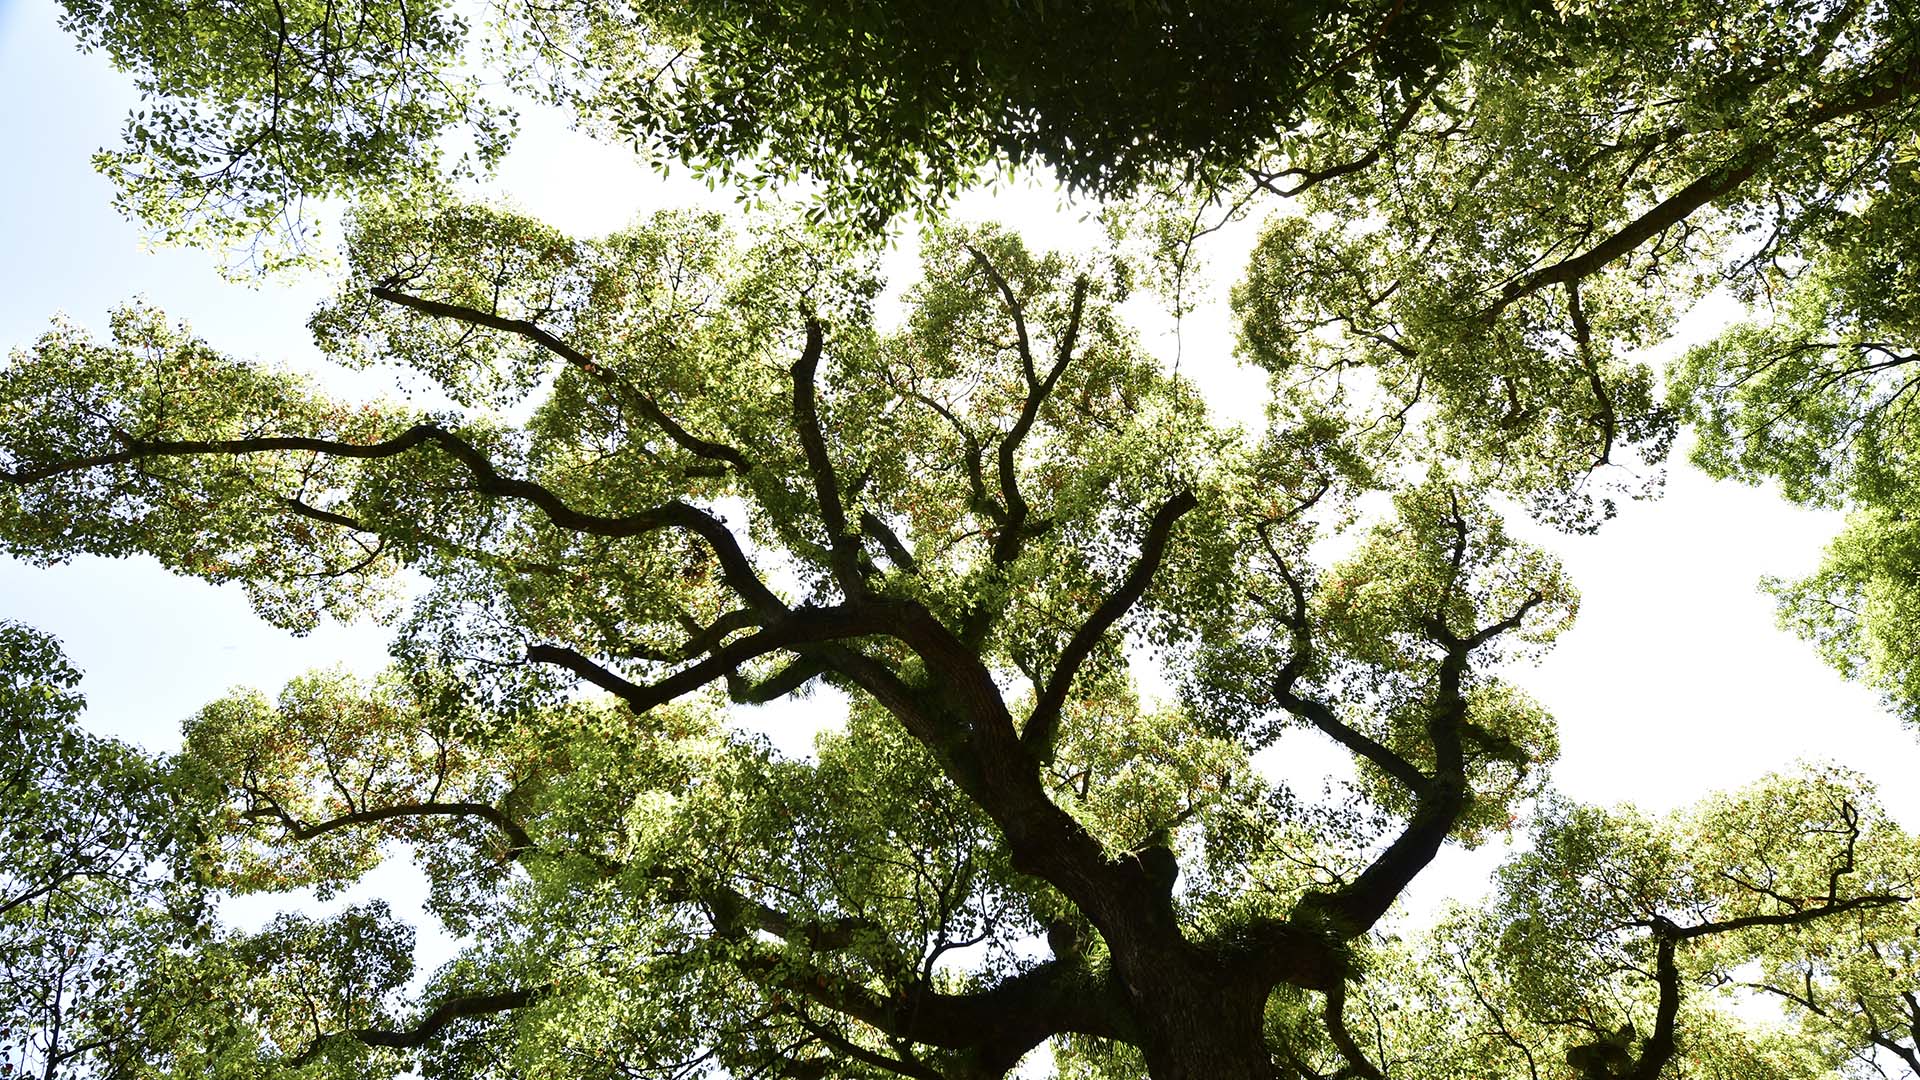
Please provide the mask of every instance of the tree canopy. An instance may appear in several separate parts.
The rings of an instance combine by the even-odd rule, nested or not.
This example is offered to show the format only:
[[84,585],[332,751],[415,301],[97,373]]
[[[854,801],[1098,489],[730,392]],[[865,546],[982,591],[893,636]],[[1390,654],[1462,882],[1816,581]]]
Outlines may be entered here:
[[137,76],[147,104],[127,122],[125,146],[101,157],[129,207],[171,233],[272,228],[304,198],[364,194],[431,173],[446,160],[444,134],[461,136],[469,163],[496,159],[512,129],[512,93],[566,106],[603,135],[731,178],[760,184],[801,177],[823,184],[830,217],[871,230],[906,209],[938,207],[955,189],[1001,166],[1046,163],[1079,188],[1111,195],[1168,174],[1239,169],[1362,77],[1406,93],[1524,6],[1505,0],[1217,0],[1181,5],[1094,0],[810,3],[488,3],[473,11],[430,0],[326,3],[81,0],[64,4],[70,30]]
[[[1860,775],[1809,764],[1669,815],[1571,803],[1550,789],[1554,719],[1507,677],[1573,623],[1579,584],[1508,525],[1520,513],[1572,531],[1602,528],[1619,498],[1650,495],[1683,422],[1705,467],[1859,513],[1818,576],[1779,586],[1786,615],[1837,662],[1919,711],[1908,388],[1917,57],[1911,13],[1874,0],[1515,4],[505,6],[485,26],[433,5],[237,3],[67,5],[72,29],[139,79],[149,101],[100,165],[163,234],[225,243],[299,225],[301,199],[350,198],[336,292],[308,324],[330,359],[405,369],[433,392],[373,401],[223,351],[168,314],[131,302],[100,333],[63,320],[0,365],[0,551],[31,562],[146,554],[177,574],[243,585],[263,620],[302,633],[324,618],[391,620],[394,666],[372,681],[321,669],[269,695],[238,689],[188,720],[181,752],[158,757],[83,731],[74,673],[44,634],[1,622],[0,1075],[132,1077],[1003,1077],[1045,1046],[1062,1078],[1833,1078],[1920,1072],[1914,914],[1920,850]],[[512,124],[481,62],[609,135],[734,175],[813,180],[812,214],[660,212],[608,236],[577,237],[439,182],[504,154]],[[1241,356],[1272,376],[1264,423],[1236,428],[1144,345],[1123,306],[1141,288],[1178,286],[1199,238],[1226,217],[1277,205],[1232,296]],[[849,232],[940,201],[996,161],[1048,165],[1090,193],[1134,200],[1152,247],[1050,252],[1001,227],[928,223],[915,280],[892,283]],[[221,897],[309,888],[330,897],[404,853],[459,954],[435,972],[414,971],[414,931],[379,902],[236,929],[216,917]],[[1486,900],[1410,921],[1399,902],[1444,846],[1527,837]],[[1755,312],[1662,373],[1644,358],[1689,302],[1720,285]],[[1291,732],[1311,732],[1351,755],[1353,776],[1312,792],[1280,781],[1259,760]],[[739,718],[808,695],[843,707],[809,758],[781,754]]]

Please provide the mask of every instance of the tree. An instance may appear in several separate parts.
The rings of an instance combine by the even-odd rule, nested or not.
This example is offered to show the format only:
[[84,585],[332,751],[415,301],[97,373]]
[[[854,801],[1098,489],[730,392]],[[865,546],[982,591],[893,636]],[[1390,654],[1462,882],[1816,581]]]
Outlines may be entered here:
[[1784,621],[1815,641],[1822,654],[1842,670],[1877,687],[1909,723],[1920,717],[1920,667],[1910,646],[1920,607],[1913,569],[1916,546],[1913,412],[1916,295],[1907,254],[1913,233],[1901,226],[1914,214],[1913,166],[1904,160],[1870,201],[1819,228],[1814,250],[1792,276],[1782,275],[1779,300],[1761,316],[1689,355],[1679,389],[1691,399],[1703,433],[1696,459],[1717,475],[1776,481],[1787,496],[1802,504],[1855,510],[1846,531],[1834,541],[1822,570],[1802,582],[1774,582]]
[[[392,604],[388,583],[403,568],[430,582],[405,614],[394,672],[371,686],[327,674],[211,704],[191,725],[172,775],[200,824],[187,865],[212,889],[340,888],[404,839],[433,885],[432,910],[470,945],[407,1005],[408,934],[379,909],[284,922],[169,952],[177,980],[217,988],[236,1024],[209,1033],[167,1014],[146,1022],[144,1060],[247,1074],[384,1076],[418,1052],[429,1075],[1001,1075],[1050,1038],[1070,1067],[1107,1074],[1133,1060],[1155,1077],[1397,1076],[1417,1034],[1349,1019],[1407,967],[1384,936],[1395,900],[1441,847],[1514,827],[1556,750],[1550,718],[1497,674],[1504,659],[1543,649],[1572,618],[1577,596],[1550,556],[1511,539],[1475,484],[1443,469],[1403,481],[1380,475],[1392,434],[1284,398],[1259,440],[1213,427],[1194,388],[1157,370],[1117,313],[1129,268],[1110,256],[1041,255],[997,229],[935,233],[900,330],[875,326],[871,268],[776,224],[737,241],[719,218],[667,213],[607,239],[581,242],[500,210],[396,203],[363,208],[352,221],[348,282],[312,325],[342,359],[399,361],[438,381],[454,408],[337,403],[296,377],[229,359],[149,309],[122,310],[107,341],[58,326],[5,369],[3,544],[25,558],[149,552],[184,574],[246,583],[262,615],[288,628]],[[1905,908],[1913,842],[1881,819],[1857,782],[1786,779],[1732,809],[1759,848],[1660,841],[1666,825],[1547,813],[1532,881],[1487,914],[1510,937],[1495,1008],[1523,1051],[1590,1076],[1672,1073],[1690,1036],[1759,1054],[1710,989],[1760,947],[1809,964],[1819,956],[1760,932]],[[725,705],[774,701],[826,687],[847,695],[847,725],[798,762],[723,724]],[[1294,726],[1317,730],[1354,754],[1351,805],[1315,806],[1261,776],[1250,756]],[[1398,508],[1345,559],[1322,566],[1315,545],[1351,524],[1355,499],[1388,487]],[[1525,981],[1587,969],[1618,988],[1560,1016]],[[1174,701],[1143,701],[1129,677],[1145,649],[1181,690]],[[1467,957],[1488,932],[1459,929]]]
[[65,1075],[76,1064],[124,1053],[150,1005],[135,988],[169,936],[203,926],[197,891],[156,871],[192,816],[178,813],[166,766],[123,744],[89,735],[77,723],[83,702],[71,689],[79,678],[51,640],[13,621],[0,621],[0,828],[8,856],[0,867],[0,1076]]
[[[1720,259],[1737,287],[1792,287],[1808,335],[1787,356],[1881,355],[1902,317],[1870,284],[1904,205],[1916,72],[1909,14],[1893,3],[1751,1],[1735,5],[1331,6],[1311,37],[1265,5],[1113,19],[1095,8],[965,8],[948,23],[895,7],[518,11],[527,76],[613,131],[704,163],[828,178],[827,210],[872,224],[950,191],[995,155],[1047,161],[1096,192],[1158,185],[1173,281],[1230,177],[1308,211],[1270,221],[1236,297],[1244,354],[1273,373],[1275,398],[1260,432],[1216,426],[1198,390],[1155,364],[1119,312],[1148,269],[1122,253],[1044,254],[999,229],[933,228],[900,326],[879,319],[872,258],[777,216],[741,236],[722,218],[672,213],[590,240],[437,189],[449,131],[472,128],[476,165],[502,150],[504,114],[459,72],[464,26],[432,7],[70,6],[73,28],[142,77],[155,102],[104,166],[162,229],[245,238],[307,196],[364,196],[348,220],[345,283],[310,326],[343,363],[396,363],[436,383],[441,406],[335,400],[303,379],[229,358],[153,309],[123,308],[105,340],[63,323],[0,368],[0,547],[27,560],[148,553],[178,573],[244,584],[264,618],[293,630],[368,613],[401,621],[394,669],[369,685],[326,673],[208,705],[173,760],[35,772],[35,790],[168,792],[165,809],[132,803],[143,873],[96,883],[36,861],[8,889],[69,898],[23,985],[30,1062],[52,1075],[552,1076],[1000,1076],[1047,1043],[1065,1075],[1165,1078],[1827,1076],[1911,1060],[1913,846],[1858,778],[1818,771],[1780,777],[1666,820],[1556,801],[1543,787],[1557,744],[1547,711],[1500,677],[1570,624],[1578,597],[1554,560],[1504,528],[1512,500],[1563,527],[1598,528],[1617,493],[1647,490],[1684,416],[1705,417],[1705,455],[1869,502],[1906,470],[1870,454],[1823,472],[1848,415],[1794,387],[1744,397],[1712,373],[1777,348],[1769,330],[1739,329],[1689,360],[1668,396],[1638,358]],[[463,953],[413,993],[409,932],[377,904],[235,932],[204,918],[206,896],[353,882],[395,841],[408,845]],[[1438,851],[1527,825],[1534,841],[1486,906],[1403,932],[1393,907]],[[845,696],[845,724],[796,761],[726,723],[732,709],[829,692]],[[1266,778],[1252,757],[1299,728],[1352,754],[1355,782],[1317,801]],[[119,952],[105,1012],[70,1023],[66,970]],[[67,681],[41,641],[11,665],[29,686]],[[1750,418],[1771,399],[1814,434],[1811,451]],[[1742,993],[1784,1002],[1793,1031],[1743,1022]],[[1150,666],[1173,689],[1145,697],[1135,677]],[[1472,27],[1421,48],[1416,28]],[[1763,359],[1735,387],[1774,387]],[[1182,65],[1228,51],[1188,86]]]

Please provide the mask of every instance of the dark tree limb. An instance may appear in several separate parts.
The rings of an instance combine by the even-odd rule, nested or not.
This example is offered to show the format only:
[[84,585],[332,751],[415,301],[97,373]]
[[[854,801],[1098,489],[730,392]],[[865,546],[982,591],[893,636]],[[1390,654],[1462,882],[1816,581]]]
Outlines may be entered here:
[[[1689,926],[1680,925],[1659,914],[1639,924],[1651,929],[1656,949],[1654,978],[1659,994],[1654,1031],[1643,1044],[1628,1080],[1656,1080],[1676,1050],[1677,1017],[1684,988],[1676,960],[1677,947],[1684,942],[1758,926],[1784,926],[1799,925],[1857,910],[1888,906],[1909,902],[1912,897],[1888,894],[1871,894],[1842,899],[1832,896],[1820,905],[1782,913],[1712,920]],[[1768,987],[1791,1000],[1792,994]]]
[[75,866],[50,874],[42,881],[10,897],[0,897],[0,916],[15,908],[23,906],[57,891],[71,881],[82,880],[98,876],[96,872],[83,869]]
[[1681,976],[1675,959],[1676,939],[1663,932],[1658,938],[1656,949],[1655,978],[1659,992],[1653,1033],[1643,1043],[1629,1080],[1656,1080],[1677,1049],[1676,1033],[1678,1012],[1682,995]]
[[849,596],[862,595],[866,589],[858,542],[849,531],[837,477],[820,424],[817,406],[816,377],[824,346],[824,329],[816,319],[808,318],[806,326],[806,342],[801,356],[791,368],[794,426],[803,447],[822,520],[828,536],[830,559],[835,577]]
[[509,855],[516,855],[534,847],[532,839],[521,826],[496,807],[487,803],[463,801],[451,802],[423,801],[359,810],[315,823],[303,823],[289,814],[276,802],[268,799],[263,807],[245,813],[245,817],[268,818],[280,824],[297,840],[305,841],[342,829],[363,827],[398,818],[411,817],[470,817],[484,821],[504,834],[510,843]]
[[743,608],[723,613],[711,623],[703,625],[689,617],[683,617],[682,623],[690,632],[690,638],[673,654],[659,657],[670,662],[682,662],[711,651],[730,634],[758,626],[756,612]]
[[[1312,628],[1308,613],[1305,585],[1293,574],[1263,527],[1260,537],[1290,593],[1291,610],[1280,615],[1280,622],[1292,631],[1293,653],[1276,677],[1273,686],[1275,700],[1283,709],[1307,721],[1349,751],[1367,760],[1415,794],[1424,790],[1431,779],[1395,751],[1341,720],[1335,710],[1324,702],[1301,695],[1295,688],[1313,653]],[[1323,482],[1318,492],[1302,506],[1302,510],[1314,504],[1330,487],[1330,482]]]
[[1412,792],[1421,792],[1429,784],[1429,778],[1403,757],[1381,743],[1341,720],[1331,707],[1319,700],[1303,697],[1293,691],[1293,680],[1283,675],[1283,681],[1276,685],[1275,696],[1278,703],[1290,713],[1304,719],[1352,753],[1367,760]]
[[1708,171],[1580,255],[1565,259],[1527,274],[1504,287],[1500,299],[1488,308],[1483,318],[1491,322],[1513,304],[1551,286],[1582,280],[1631,252],[1682,221],[1707,204],[1740,188],[1778,155],[1778,146],[1770,142],[1742,149],[1718,168]]
[[743,704],[763,704],[786,697],[829,670],[829,664],[820,658],[802,656],[788,663],[772,675],[759,682],[751,682],[731,672],[726,678],[729,696],[733,701]]
[[444,999],[414,1026],[404,1030],[356,1029],[351,1034],[354,1039],[366,1045],[398,1049],[415,1049],[428,1043],[449,1025],[460,1019],[497,1014],[527,1007],[552,990],[551,985],[487,994],[465,995]]
[[422,298],[382,285],[369,290],[375,298],[430,315],[515,334],[533,342],[589,375],[616,385],[632,402],[637,412],[664,432],[676,444],[693,456],[725,462],[741,474],[751,470],[753,464],[738,449],[695,436],[668,415],[656,400],[550,332],[530,321],[507,318],[474,308]]
[[906,397],[925,406],[949,425],[960,439],[963,450],[964,472],[970,491],[970,510],[983,515],[997,526],[1003,526],[1006,519],[1006,510],[993,500],[987,491],[984,470],[985,448],[978,436],[945,404],[920,391],[896,386],[897,390]]
[[[1343,936],[1355,936],[1372,927],[1433,858],[1471,803],[1464,738],[1469,721],[1464,682],[1472,652],[1515,628],[1543,598],[1536,592],[1512,614],[1465,637],[1456,636],[1436,619],[1428,630],[1447,651],[1439,667],[1434,702],[1428,712],[1427,732],[1435,757],[1434,773],[1417,789],[1414,810],[1402,831],[1352,882],[1329,894],[1309,894],[1300,906],[1317,917],[1331,919],[1330,929]],[[1455,565],[1460,565],[1465,553],[1456,548]]]
[[798,1010],[793,1010],[794,1018],[801,1027],[835,1052],[872,1067],[917,1080],[946,1080],[941,1073],[924,1065],[894,1058],[860,1046],[843,1037],[829,1028],[813,1023]]
[[1027,537],[1031,510],[1019,488],[1016,463],[1019,448],[1038,418],[1040,410],[1073,360],[1090,283],[1084,276],[1075,280],[1068,325],[1057,345],[1053,362],[1044,376],[1039,372],[1029,333],[1024,305],[1000,270],[983,251],[970,245],[967,250],[995,287],[1015,325],[1018,356],[1027,394],[1018,418],[999,442],[996,457],[998,480],[1005,506],[1005,520],[997,523],[1000,529],[993,548],[993,562],[1003,565],[1017,557]]
[[1663,925],[1664,920],[1655,920],[1649,923],[1661,936],[1683,941],[1760,926],[1789,926],[1806,924],[1819,919],[1852,911],[1897,905],[1911,901],[1912,897],[1895,894],[1867,894],[1823,903],[1818,906],[1787,912],[1746,916],[1689,926]]
[[701,880],[698,874],[681,868],[668,866],[650,868],[648,876],[664,881],[668,898],[676,901],[696,903],[703,907],[719,935],[735,940],[754,931],[764,931],[792,944],[814,951],[831,952],[848,948],[861,933],[879,933],[879,927],[868,919],[845,917],[825,920],[797,919],[726,884]]
[[[1579,281],[1638,248],[1708,204],[1739,189],[1776,159],[1787,136],[1783,134],[1742,148],[1716,168],[1706,171],[1628,224],[1580,254],[1543,267],[1509,283],[1483,317],[1490,321],[1500,315],[1507,307],[1550,286]],[[1798,125],[1807,132],[1838,119],[1904,101],[1920,78],[1920,62],[1910,62],[1903,70],[1866,77],[1857,91],[1809,111]]]
[[1349,1030],[1345,1018],[1346,984],[1344,980],[1327,990],[1323,1017],[1331,1040],[1348,1064],[1341,1074],[1366,1080],[1385,1080],[1385,1075],[1367,1056]]
[[1038,376],[1025,316],[1025,309],[1009,282],[989,257],[977,247],[970,245],[965,248],[999,293],[1014,323],[1016,334],[1016,345],[1024,377],[1030,387],[1037,384]]
[[1568,281],[1566,285],[1569,316],[1572,325],[1576,351],[1587,377],[1589,387],[1595,398],[1597,409],[1594,420],[1601,430],[1601,447],[1594,464],[1595,469],[1609,463],[1617,429],[1617,417],[1613,401],[1593,356],[1590,327],[1585,314],[1578,281]]
[[599,664],[571,647],[540,644],[528,647],[526,654],[527,662],[548,664],[565,668],[583,679],[624,700],[638,712],[654,706],[649,704],[648,687],[633,682]]
[[1170,534],[1177,520],[1199,504],[1193,493],[1182,491],[1165,501],[1151,519],[1138,559],[1120,585],[1111,592],[1072,637],[1061,654],[1027,721],[1021,740],[1039,761],[1049,761],[1065,701],[1079,670],[1111,628],[1142,597],[1164,558]]
[[22,486],[84,470],[158,458],[203,456],[238,456],[282,452],[305,452],[358,460],[376,460],[398,456],[427,445],[436,445],[465,466],[481,494],[529,502],[559,528],[591,535],[623,539],[675,527],[705,539],[720,563],[725,581],[748,603],[761,612],[785,612],[785,605],[767,588],[726,526],[706,511],[677,500],[629,515],[612,517],[576,510],[548,488],[531,481],[503,476],[485,454],[462,437],[435,424],[420,423],[387,440],[366,444],[299,436],[269,436],[224,440],[125,440],[124,449],[37,466],[0,471],[0,480]]
[[[1387,125],[1379,141],[1358,157],[1317,169],[1290,167],[1272,173],[1249,169],[1249,174],[1257,187],[1278,196],[1288,198],[1298,196],[1313,187],[1340,177],[1363,171],[1378,162],[1387,149],[1395,145],[1430,99],[1441,82],[1452,73],[1452,68],[1442,64],[1407,101],[1402,109]],[[1282,186],[1281,180],[1293,180],[1292,185]]]
[[297,498],[291,497],[280,497],[278,501],[289,510],[300,516],[351,531],[364,533],[375,531],[359,520],[340,513],[313,506]]
[[895,1040],[967,1054],[989,1075],[1003,1074],[1028,1052],[1054,1034],[1071,1033],[1126,1040],[1138,1038],[1116,987],[1074,963],[1054,960],[1004,978],[990,987],[965,993],[945,993],[920,982],[890,988],[887,997],[856,981],[825,970],[809,970],[789,953],[754,946],[745,940],[735,963],[757,981],[855,1021]]
[[703,659],[653,683],[642,685],[622,677],[570,647],[542,644],[528,648],[527,661],[561,666],[623,699],[634,712],[643,713],[736,673],[741,665],[777,650],[885,632],[885,623],[867,608],[843,607],[797,609],[766,625],[759,631],[716,648]]
[[837,673],[868,692],[941,761],[951,779],[999,826],[1015,869],[1049,880],[1074,902],[1118,952],[1141,965],[1140,976],[1158,959],[1193,961],[1170,900],[1141,858],[1112,858],[1098,840],[1048,797],[1034,756],[1021,741],[993,675],[974,650],[923,607],[910,601],[873,598],[858,603],[862,610],[883,612],[884,633],[912,649],[926,666],[926,675],[910,683],[896,674],[896,667],[841,644],[807,646],[829,660]]
[[488,994],[458,995],[442,999],[428,1014],[408,1029],[362,1028],[323,1034],[314,1039],[301,1053],[290,1059],[289,1064],[297,1068],[315,1058],[331,1039],[348,1038],[370,1047],[410,1050],[417,1049],[429,1043],[447,1027],[461,1019],[498,1014],[528,1007],[553,990],[551,984]]
[[882,519],[872,512],[864,512],[861,517],[862,532],[879,544],[889,559],[897,568],[912,573],[918,572],[918,566],[912,554],[891,527]]
[[1019,448],[1035,423],[1042,407],[1071,363],[1089,283],[1084,277],[1076,280],[1069,325],[1059,344],[1055,362],[1043,378],[1035,376],[1031,355],[1024,344],[1024,326],[1022,330],[1022,354],[1028,386],[1026,400],[1014,424],[1000,441],[997,456],[998,477],[1008,516],[995,543],[993,557],[995,563],[1004,565],[1016,558],[1027,538],[1031,509],[1019,487],[1016,462]]

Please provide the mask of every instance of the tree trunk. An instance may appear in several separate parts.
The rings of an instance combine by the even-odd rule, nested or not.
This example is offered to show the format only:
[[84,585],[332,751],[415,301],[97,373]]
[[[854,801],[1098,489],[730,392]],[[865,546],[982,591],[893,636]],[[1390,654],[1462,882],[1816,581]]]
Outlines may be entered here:
[[1144,1054],[1151,1080],[1274,1080],[1276,1073],[1257,1022],[1247,1024],[1245,1016],[1217,1013],[1212,1016],[1181,1016],[1163,1034],[1166,1043],[1149,1048]]
[[1125,987],[1142,1035],[1142,1050],[1152,1080],[1273,1080],[1277,1073],[1264,1040],[1265,988],[1250,983],[1243,974],[1220,970],[1188,946],[1173,955],[1114,953],[1115,971]]

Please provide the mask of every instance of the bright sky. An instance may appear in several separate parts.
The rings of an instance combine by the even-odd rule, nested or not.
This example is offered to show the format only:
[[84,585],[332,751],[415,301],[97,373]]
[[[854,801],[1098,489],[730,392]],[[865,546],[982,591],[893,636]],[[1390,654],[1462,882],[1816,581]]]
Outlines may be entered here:
[[[1862,689],[1838,679],[1802,643],[1774,629],[1771,602],[1755,588],[1762,574],[1795,575],[1811,569],[1838,518],[1793,509],[1766,492],[1707,480],[1684,465],[1675,469],[1664,501],[1629,506],[1596,537],[1538,536],[1563,555],[1585,598],[1578,622],[1541,666],[1514,674],[1560,718],[1563,752],[1554,774],[1558,789],[1579,800],[1670,808],[1804,759],[1832,760],[1880,780],[1882,796],[1911,829],[1920,824],[1920,745]],[[325,289],[322,281],[244,289],[221,280],[212,259],[192,251],[145,252],[138,231],[111,212],[109,187],[88,166],[91,152],[113,142],[134,94],[100,57],[80,57],[57,28],[51,0],[0,0],[0,220],[0,346],[26,345],[60,312],[101,331],[109,307],[140,294],[232,354],[315,364],[303,322]],[[161,750],[177,746],[180,721],[234,684],[274,690],[301,670],[340,663],[369,674],[384,664],[384,635],[378,628],[329,626],[296,640],[254,619],[239,591],[170,577],[149,561],[84,560],[46,570],[0,559],[0,614],[56,634],[85,677],[91,727]],[[714,198],[695,183],[665,185],[623,152],[600,147],[535,117],[496,185],[523,208],[571,232],[604,232],[652,209]],[[1188,320],[1181,365],[1221,400],[1258,404],[1263,383],[1231,361],[1229,328],[1217,301]],[[1037,244],[1064,245],[1099,234],[1049,195],[1032,189],[967,199],[963,214],[1012,220]],[[1476,896],[1500,851],[1447,854],[1418,887],[1416,906],[1450,894]],[[1287,740],[1267,759],[1292,777],[1339,764],[1338,754],[1304,736]],[[1230,284],[1238,257],[1225,244],[1211,251],[1219,286]],[[807,745],[797,717],[776,733],[786,747]],[[385,873],[368,890],[403,887]]]

